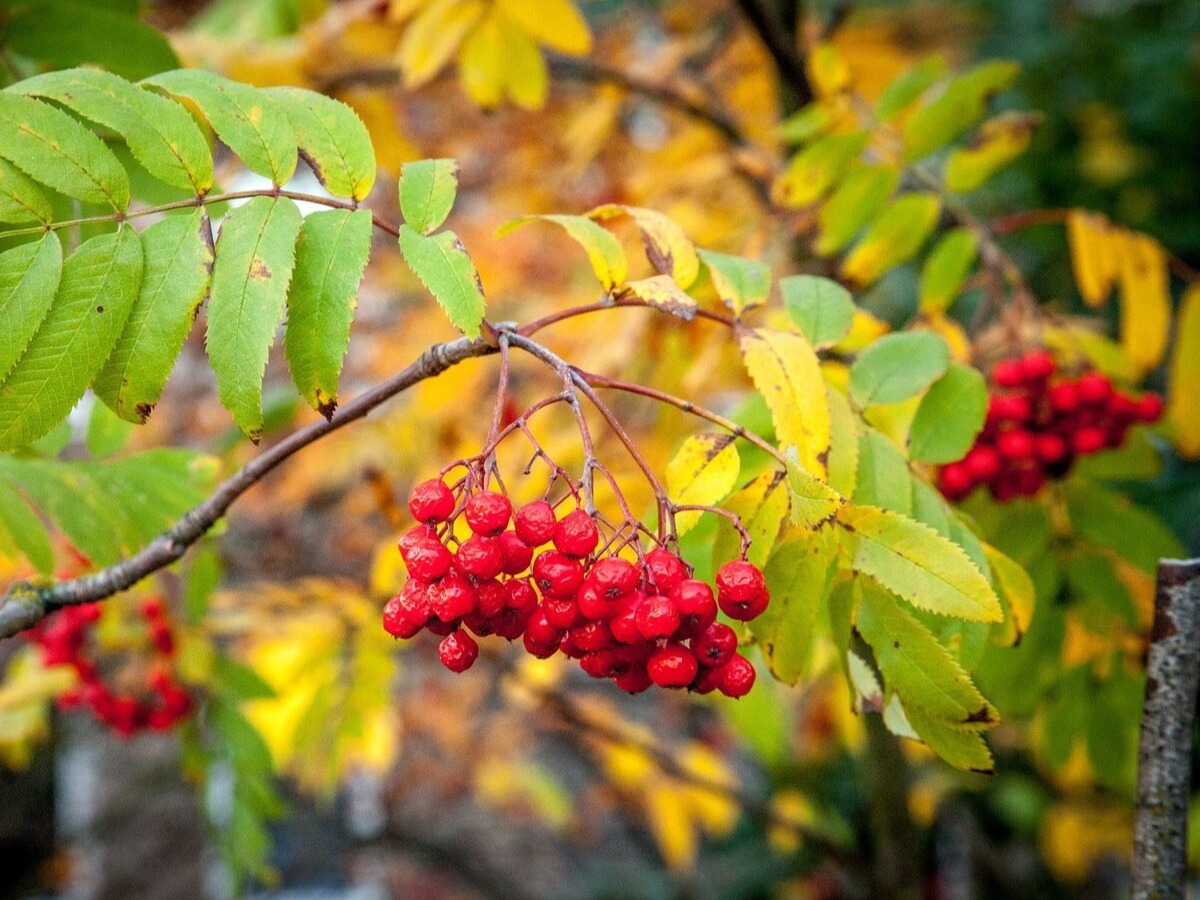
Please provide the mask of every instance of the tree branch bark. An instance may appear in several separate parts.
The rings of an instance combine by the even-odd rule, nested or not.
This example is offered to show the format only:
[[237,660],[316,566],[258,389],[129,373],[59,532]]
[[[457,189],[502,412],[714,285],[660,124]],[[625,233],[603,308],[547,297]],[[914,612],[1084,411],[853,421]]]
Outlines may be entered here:
[[762,0],[737,0],[737,5],[756,32],[773,59],[782,80],[792,95],[788,104],[791,112],[812,101],[815,96],[807,74],[804,58],[798,50],[795,32],[788,29]]
[[1200,676],[1200,559],[1186,560],[1162,560],[1159,566],[1154,620],[1148,659],[1144,709],[1141,727],[1131,895],[1134,900],[1185,900],[1187,875],[1187,822],[1195,712]]
[[288,458],[321,438],[366,415],[386,401],[422,381],[435,376],[462,361],[495,353],[497,348],[484,339],[460,339],[431,346],[417,360],[391,378],[353,399],[327,420],[322,420],[289,435],[231,475],[204,501],[189,511],[173,526],[132,557],[90,575],[46,585],[29,582],[14,582],[0,598],[0,638],[10,637],[30,627],[57,609],[104,599],[129,588],[181,558],[189,547],[201,539],[241,495]]

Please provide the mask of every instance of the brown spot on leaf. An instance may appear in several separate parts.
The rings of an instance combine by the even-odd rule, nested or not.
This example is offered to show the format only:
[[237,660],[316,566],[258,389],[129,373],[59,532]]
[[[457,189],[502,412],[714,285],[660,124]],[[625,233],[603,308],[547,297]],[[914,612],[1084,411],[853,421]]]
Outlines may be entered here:
[[105,312],[105,309],[103,305],[98,305],[96,308],[96,312],[101,314]]
[[337,401],[334,397],[329,399],[318,402],[317,411],[327,420],[331,420],[337,408]]
[[969,715],[964,721],[971,724],[986,723],[991,723],[995,721],[992,709],[986,703],[981,709]]
[[154,409],[154,404],[143,402],[137,404],[135,408],[138,416],[143,423],[147,421]]
[[249,273],[251,278],[262,280],[269,280],[272,276],[272,272],[266,261],[256,255],[252,262]]

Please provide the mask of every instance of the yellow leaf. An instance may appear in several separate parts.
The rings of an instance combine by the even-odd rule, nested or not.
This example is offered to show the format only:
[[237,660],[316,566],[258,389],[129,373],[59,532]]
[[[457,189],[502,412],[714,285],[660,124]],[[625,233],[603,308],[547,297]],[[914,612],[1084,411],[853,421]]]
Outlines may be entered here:
[[1009,112],[985,122],[966,145],[954,151],[948,159],[944,175],[946,187],[953,192],[970,192],[984,184],[996,171],[1022,154],[1030,144],[1034,129],[1042,118],[1035,114]]
[[[713,505],[728,495],[735,485],[740,469],[740,459],[732,436],[724,434],[703,434],[689,438],[666,467],[666,488],[673,502],[679,505]],[[685,533],[698,522],[701,513],[697,511],[684,511],[675,516],[679,533]]]
[[679,225],[660,212],[643,208],[614,204],[606,204],[587,212],[587,217],[602,221],[626,215],[633,219],[642,233],[648,259],[659,273],[672,276],[679,286],[685,290],[693,284],[700,272],[700,260],[694,244]]
[[835,349],[848,353],[859,351],[872,343],[890,330],[887,323],[861,308],[856,308],[850,330],[843,339],[835,345]]
[[695,300],[681,289],[669,275],[658,275],[650,278],[633,281],[627,285],[628,292],[652,306],[686,321],[692,320],[695,316],[698,306]]
[[848,88],[851,82],[851,74],[849,68],[833,46],[827,43],[822,43],[812,48],[807,60],[808,75],[818,97],[826,98],[840,93]]
[[866,146],[869,136],[865,131],[829,135],[814,142],[793,156],[784,170],[772,186],[772,198],[776,203],[791,208],[801,208],[818,200],[839,181]]
[[1067,321],[1061,325],[1046,324],[1042,332],[1046,344],[1063,356],[1083,359],[1102,372],[1119,380],[1132,381],[1137,379],[1139,371],[1118,344],[1107,337],[1090,329],[1086,323]]
[[[747,559],[761,568],[766,563],[789,511],[789,498],[783,471],[770,470],[759,475],[734,493],[722,504],[723,508],[739,517],[751,540]],[[714,547],[714,561],[726,562],[740,553],[740,538],[732,527],[721,529]]]
[[650,826],[665,861],[671,869],[689,868],[695,862],[698,851],[698,839],[684,793],[675,786],[667,784],[656,784],[651,787],[646,797],[646,811]]
[[549,83],[546,64],[541,53],[532,39],[522,30],[505,18],[499,18],[503,47],[502,55],[505,60],[505,80],[507,94],[515,105],[528,110],[537,110],[543,106],[548,95]]
[[1171,304],[1167,255],[1159,243],[1147,235],[1129,232],[1125,234],[1120,259],[1121,306],[1120,329],[1121,345],[1130,361],[1142,371],[1148,371],[1161,363],[1166,350],[1171,324]]
[[1015,561],[991,545],[984,543],[984,550],[1002,601],[1005,617],[1002,627],[998,629],[999,642],[1005,646],[1015,646],[1028,629],[1032,619],[1036,597],[1035,587],[1028,573]]
[[1107,220],[1099,214],[1083,210],[1071,210],[1066,219],[1066,230],[1072,267],[1077,288],[1085,302],[1091,306],[1100,306],[1108,297],[1117,276],[1118,262],[1115,243]]
[[1182,456],[1193,459],[1200,457],[1200,284],[1193,284],[1184,292],[1177,324],[1174,350],[1169,371],[1168,391],[1169,395],[1168,420],[1172,427],[1175,444]]
[[496,10],[508,18],[539,43],[563,53],[573,55],[585,55],[590,51],[592,43],[591,34],[584,18],[569,0],[540,0],[533,2],[526,0],[496,0]]
[[486,9],[482,0],[433,0],[430,4],[411,21],[404,33],[397,48],[397,62],[402,71],[404,86],[411,88],[427,83],[438,73],[454,54],[467,34],[481,19]]
[[[594,272],[608,292],[624,282],[628,274],[626,257],[620,242],[613,234],[585,216],[563,215],[532,215],[515,219],[502,225],[496,232],[496,238],[502,237],[532,221],[547,221],[559,225],[584,249]],[[696,305],[693,299],[684,294],[685,305],[694,312]],[[637,294],[648,302],[654,302],[641,294]],[[675,292],[682,293],[672,282]],[[690,319],[693,315],[681,316]]]
[[787,447],[787,475],[791,500],[792,522],[806,531],[813,532],[831,521],[845,502],[844,498],[829,486],[815,477],[801,464],[795,447]]
[[827,461],[830,445],[830,414],[818,357],[805,337],[792,332],[747,329],[739,331],[738,340],[746,367],[755,386],[764,398],[771,412],[779,445],[797,447],[799,463],[822,481],[828,477]]
[[462,44],[457,59],[460,78],[468,95],[474,103],[486,110],[499,106],[504,94],[505,84],[505,46],[498,17],[493,10],[468,34]]
[[852,496],[856,488],[859,457],[859,441],[860,421],[851,408],[845,394],[832,385],[826,384],[826,395],[831,421],[831,438],[828,459],[828,480],[831,487],[843,496]]

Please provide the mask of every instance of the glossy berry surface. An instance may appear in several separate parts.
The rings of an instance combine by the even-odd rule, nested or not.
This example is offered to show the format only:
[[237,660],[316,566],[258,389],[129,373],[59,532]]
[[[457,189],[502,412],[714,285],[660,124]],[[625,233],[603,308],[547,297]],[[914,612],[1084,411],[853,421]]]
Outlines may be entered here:
[[502,532],[508,525],[512,514],[511,502],[504,495],[489,491],[483,491],[471,497],[466,503],[464,514],[468,525],[476,535],[495,536]]
[[439,479],[431,479],[415,486],[410,493],[408,500],[408,507],[415,520],[424,523],[436,523],[446,521],[453,513],[456,505],[454,496],[449,487]]

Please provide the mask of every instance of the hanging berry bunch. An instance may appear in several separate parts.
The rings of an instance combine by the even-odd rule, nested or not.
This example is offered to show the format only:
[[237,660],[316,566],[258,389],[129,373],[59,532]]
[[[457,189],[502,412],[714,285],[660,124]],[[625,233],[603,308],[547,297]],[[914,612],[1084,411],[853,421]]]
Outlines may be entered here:
[[192,708],[191,697],[174,676],[172,665],[176,650],[174,637],[162,600],[151,597],[142,603],[139,610],[147,629],[153,660],[145,666],[138,660],[122,667],[120,688],[110,685],[101,673],[102,661],[93,657],[91,633],[102,613],[98,603],[63,608],[26,633],[41,648],[44,666],[71,666],[78,676],[78,684],[59,698],[59,706],[64,709],[87,708],[95,718],[124,738],[143,730],[165,731],[187,716]]
[[975,444],[962,460],[940,468],[938,481],[941,492],[954,501],[963,498],[978,486],[985,485],[1000,502],[1035,494],[1049,481],[1066,477],[1076,458],[1123,445],[1132,424],[1156,422],[1163,414],[1163,400],[1151,392],[1135,397],[1116,389],[1108,377],[1092,369],[1074,377],[1060,376],[1054,358],[1043,349],[997,363],[990,378],[993,385],[985,426]]
[[[388,600],[383,613],[384,628],[395,637],[409,640],[424,630],[440,636],[439,659],[454,672],[466,671],[479,656],[478,638],[493,636],[522,641],[525,651],[542,660],[562,652],[592,677],[613,679],[619,687],[634,694],[656,686],[741,697],[754,686],[755,668],[738,650],[738,633],[717,619],[718,610],[736,622],[754,619],[768,607],[769,592],[760,569],[743,559],[750,540],[737,517],[716,508],[674,505],[584,375],[541,349],[541,357],[563,378],[564,392],[542,400],[501,428],[508,373],[507,345],[502,342],[502,367],[496,417],[482,453],[413,488],[407,505],[418,524],[403,535],[398,545],[409,575],[400,593]],[[676,543],[671,524],[675,514],[685,509],[729,516],[742,537],[742,557],[722,566],[713,586],[693,577],[691,568],[671,547]],[[654,534],[633,516],[615,478],[597,458],[579,396],[589,399],[635,459],[653,487],[659,510],[659,531]],[[551,471],[546,495],[515,510],[503,488],[491,489],[488,482],[499,479],[493,454],[500,441],[520,433],[535,447],[526,475],[538,459]],[[576,416],[585,455],[584,474],[576,481],[547,455],[528,427],[529,416],[557,402],[568,405]],[[595,508],[593,484],[597,476],[608,480],[624,518],[613,521]],[[459,469],[466,474],[450,485],[444,479]]]

